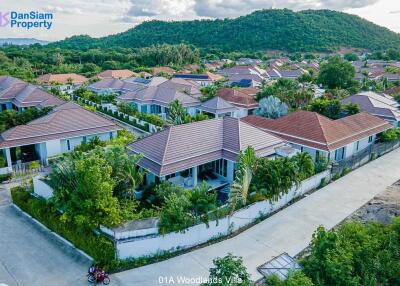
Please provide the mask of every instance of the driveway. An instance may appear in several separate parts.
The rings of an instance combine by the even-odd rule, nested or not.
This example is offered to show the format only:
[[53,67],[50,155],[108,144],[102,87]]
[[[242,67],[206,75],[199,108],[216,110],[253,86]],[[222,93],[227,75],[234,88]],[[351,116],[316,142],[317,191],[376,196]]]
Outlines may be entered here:
[[[230,252],[235,255],[242,256],[246,265],[254,281],[261,277],[256,268],[260,265],[283,252],[287,252],[294,257],[309,244],[313,233],[320,224],[328,228],[332,228],[370,200],[376,195],[395,182],[400,178],[400,148],[390,153],[356,170],[265,220],[233,238],[162,262],[123,272],[113,275],[113,281],[121,285],[139,285],[144,286],[165,285],[169,283],[159,283],[159,279],[173,281],[170,285],[178,284],[179,277],[195,278],[200,277],[207,277],[209,268],[212,264],[212,258],[221,257]],[[179,285],[197,285],[191,284],[179,283]]]
[[5,283],[11,286],[17,286],[70,285],[87,285],[85,273],[90,263],[89,261],[80,255],[73,249],[61,243],[46,231],[34,224],[10,205],[8,190],[0,185],[0,284]]

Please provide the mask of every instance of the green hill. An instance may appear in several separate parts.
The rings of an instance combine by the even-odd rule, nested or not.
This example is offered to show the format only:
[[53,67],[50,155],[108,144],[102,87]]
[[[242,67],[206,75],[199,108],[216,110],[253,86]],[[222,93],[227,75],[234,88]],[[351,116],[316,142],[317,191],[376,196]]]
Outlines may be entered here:
[[257,11],[251,14],[233,19],[202,20],[171,22],[155,21],[145,22],[125,32],[97,39],[86,36],[76,36],[51,45],[62,47],[123,47],[136,48],[165,43],[170,44],[187,43],[206,50],[215,49],[226,51],[284,50],[289,52],[302,51],[331,51],[343,47],[360,48],[374,50],[392,47],[400,47],[400,35],[354,15],[328,10],[308,10],[296,12],[286,9],[280,10],[274,9]]

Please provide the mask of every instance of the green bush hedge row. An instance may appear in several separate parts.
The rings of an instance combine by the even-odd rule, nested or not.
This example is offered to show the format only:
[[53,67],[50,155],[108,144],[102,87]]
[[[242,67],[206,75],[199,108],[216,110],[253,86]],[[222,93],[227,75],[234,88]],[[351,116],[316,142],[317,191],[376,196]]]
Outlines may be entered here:
[[11,194],[13,202],[24,211],[39,221],[50,229],[63,237],[92,257],[93,257],[95,261],[103,265],[109,264],[115,257],[115,249],[112,241],[102,235],[97,235],[89,229],[84,229],[68,222],[61,222],[59,213],[44,200],[32,196],[23,187],[16,187],[11,189]]

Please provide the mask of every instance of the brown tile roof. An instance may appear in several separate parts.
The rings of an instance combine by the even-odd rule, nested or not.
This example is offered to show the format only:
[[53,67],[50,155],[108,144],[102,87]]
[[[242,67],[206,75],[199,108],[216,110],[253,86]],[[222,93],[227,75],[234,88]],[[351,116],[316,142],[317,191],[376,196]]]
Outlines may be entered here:
[[290,142],[326,151],[333,151],[350,143],[382,132],[393,127],[388,122],[367,113],[361,113],[336,120],[332,120],[315,112],[302,111],[298,111],[275,120],[265,118],[257,116],[248,116],[242,119],[246,122],[262,129],[273,133]]
[[138,74],[126,69],[122,69],[124,70],[107,70],[100,73],[95,76],[99,78],[101,79],[110,78],[127,78],[135,76],[138,76]]
[[55,106],[65,102],[53,95],[36,86],[12,77],[8,76],[0,76],[0,103],[5,102],[11,102],[18,107]]
[[218,89],[216,96],[223,98],[225,101],[230,102],[230,103],[239,107],[250,108],[254,108],[258,107],[258,102],[254,99],[255,98],[247,93],[251,90],[255,90],[252,88],[244,89],[224,88],[219,90]]
[[158,176],[163,176],[215,160],[223,158],[228,160],[235,161],[240,150],[244,150],[249,146],[253,146],[258,157],[263,157],[275,154],[275,148],[284,144],[281,139],[239,120],[238,118],[226,117],[225,118],[215,119],[170,127],[162,131],[134,142],[126,148],[135,153],[140,153],[144,155],[139,164],[142,167],[149,170]]
[[206,75],[211,79],[209,80],[216,81],[224,79],[224,77],[220,75],[214,73],[208,72],[206,72]]
[[75,74],[76,73],[60,74],[52,74],[48,73],[50,74],[45,74],[38,77],[37,80],[39,83],[43,83],[50,84],[54,82],[54,83],[63,84],[67,84],[71,79],[73,84],[81,84],[88,80],[87,79],[87,78],[81,75]]
[[23,125],[17,126],[6,131],[0,135],[0,148],[20,146],[34,144],[44,142],[48,140],[61,139],[89,135],[106,132],[115,131],[121,129],[111,121],[87,110],[72,102],[67,102],[57,107],[47,115]]
[[384,91],[386,92],[383,93],[390,95],[394,95],[399,93],[400,95],[400,86],[396,86],[398,87],[394,87],[390,89]]
[[176,73],[177,72],[173,69],[169,67],[153,67],[152,70],[152,74],[155,75],[161,73],[166,73],[171,75]]
[[216,114],[214,113],[220,113],[233,112],[237,110],[237,108],[230,103],[226,101],[223,98],[216,96],[202,103],[200,107],[198,108],[204,111]]

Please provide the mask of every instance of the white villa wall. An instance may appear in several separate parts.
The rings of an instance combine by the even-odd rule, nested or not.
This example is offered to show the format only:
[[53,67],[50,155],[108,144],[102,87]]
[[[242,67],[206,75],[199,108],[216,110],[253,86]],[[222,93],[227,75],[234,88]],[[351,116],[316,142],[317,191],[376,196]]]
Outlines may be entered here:
[[196,115],[196,107],[190,107],[186,108],[187,112],[192,116]]
[[294,187],[288,194],[283,196],[276,202],[272,203],[265,201],[257,202],[237,211],[231,217],[227,217],[214,221],[210,221],[208,228],[206,224],[199,224],[189,228],[184,232],[175,232],[164,235],[160,235],[144,237],[133,237],[124,240],[116,241],[117,256],[121,259],[126,259],[130,257],[138,257],[156,254],[163,251],[175,251],[192,247],[206,242],[216,237],[228,235],[230,233],[250,224],[262,215],[268,215],[282,207],[295,198],[319,186],[322,179],[330,180],[330,171],[328,170],[306,180],[300,185],[298,189]]
[[[81,144],[84,140],[84,136],[80,136],[80,137],[69,138],[60,140],[60,142],[61,150],[59,154],[73,151],[75,147]],[[109,132],[105,132],[103,133],[87,135],[86,139],[87,143],[91,138],[98,136],[100,140],[105,141],[110,140],[110,134]],[[115,130],[112,134],[113,138],[117,138],[117,133]],[[70,143],[70,150],[68,150],[68,146],[67,141],[68,139]]]
[[57,140],[50,140],[45,142],[45,148],[47,156],[48,157],[55,156],[61,154],[62,152],[61,144],[59,139],[55,139]]
[[41,180],[44,177],[40,176],[36,176],[32,178],[33,182],[33,185],[34,193],[39,196],[43,198],[48,199],[52,197],[53,195],[53,190],[51,187]]

